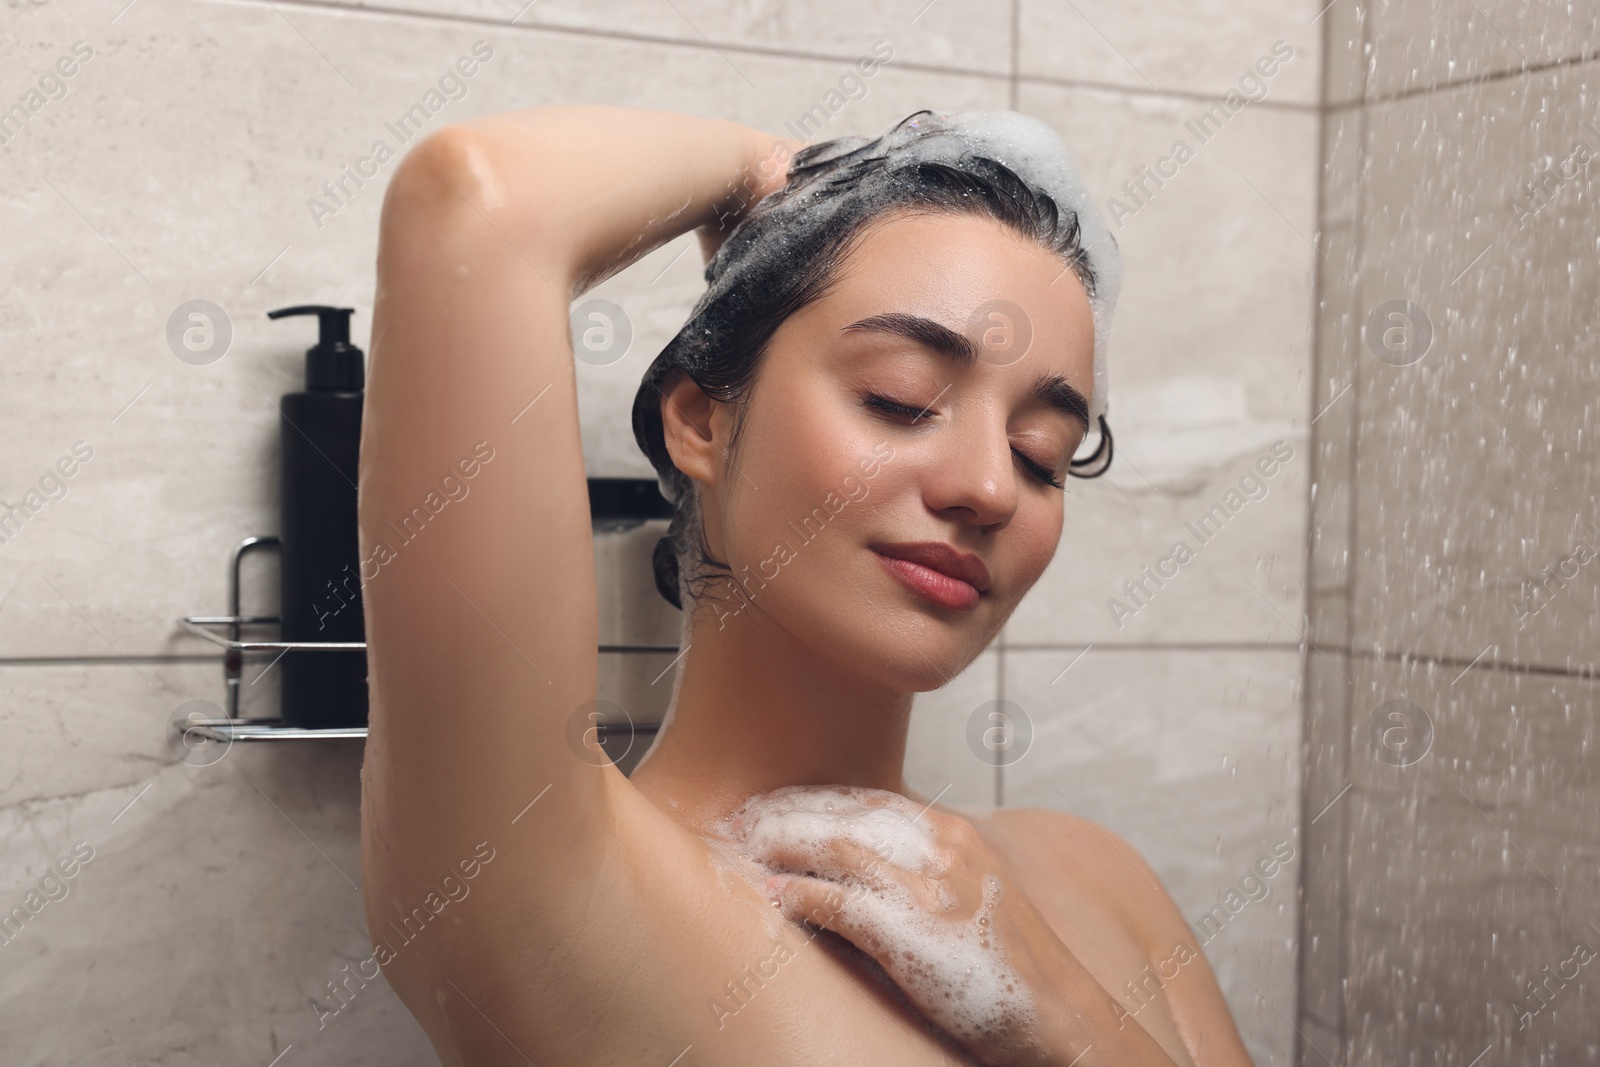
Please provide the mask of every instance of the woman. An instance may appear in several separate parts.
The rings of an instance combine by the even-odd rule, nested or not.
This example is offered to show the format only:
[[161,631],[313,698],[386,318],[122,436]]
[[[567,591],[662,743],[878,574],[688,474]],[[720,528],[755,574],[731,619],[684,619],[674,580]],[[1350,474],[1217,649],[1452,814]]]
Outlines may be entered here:
[[[384,200],[360,484],[361,550],[382,564],[365,588],[372,716],[363,773],[363,875],[368,924],[388,979],[447,1064],[1249,1064],[1216,982],[1175,905],[1129,845],[1079,818],[1035,809],[959,812],[908,790],[901,773],[912,694],[945,685],[985,648],[1052,557],[1062,528],[1064,474],[1104,402],[1103,359],[1114,248],[1085,196],[1065,211],[999,163],[934,150],[954,136],[981,147],[991,126],[1021,134],[1014,165],[1074,193],[1059,143],[1019,116],[912,116],[879,139],[802,146],[729,122],[637,109],[578,106],[518,110],[438,130],[399,165]],[[567,314],[575,296],[692,227],[711,261],[708,296],[641,385],[634,430],[680,510],[656,559],[660,591],[685,607],[682,654],[668,725],[630,779],[584,739],[596,693],[597,598]],[[470,495],[399,546],[390,531],[446,478],[472,478]]]

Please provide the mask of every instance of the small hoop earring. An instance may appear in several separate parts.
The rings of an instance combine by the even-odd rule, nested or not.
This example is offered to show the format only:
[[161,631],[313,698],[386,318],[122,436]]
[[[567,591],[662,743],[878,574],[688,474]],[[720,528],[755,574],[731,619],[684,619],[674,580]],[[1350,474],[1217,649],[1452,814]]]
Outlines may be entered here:
[[[1083,459],[1072,459],[1069,464],[1069,475],[1085,479],[1098,477],[1104,474],[1110,467],[1114,452],[1113,439],[1104,415],[1097,418],[1101,439],[1093,454]],[[1092,467],[1100,458],[1103,451],[1105,460],[1098,468],[1085,473],[1080,471]]]

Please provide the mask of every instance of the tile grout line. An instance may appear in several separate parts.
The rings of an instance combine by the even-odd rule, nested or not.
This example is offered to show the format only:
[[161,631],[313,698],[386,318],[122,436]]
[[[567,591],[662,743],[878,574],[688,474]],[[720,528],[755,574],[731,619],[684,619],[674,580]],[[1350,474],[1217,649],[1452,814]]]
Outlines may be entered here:
[[[1471,660],[1456,656],[1419,654],[1400,651],[1379,652],[1346,644],[1321,644],[1322,648],[1354,658],[1473,668],[1480,670],[1583,680],[1600,680],[1600,667],[1567,668],[1515,662]],[[1096,640],[1094,646],[1110,652],[1280,652],[1300,650],[1302,642],[1159,642],[1119,644]],[[0,667],[36,667],[118,665],[127,661],[118,656],[0,657]],[[1046,653],[1080,650],[1086,642],[1079,640],[1022,643],[1006,641],[1003,635],[995,647],[995,652]],[[127,656],[128,660],[149,664],[215,664],[225,660],[225,654],[141,654]],[[664,655],[666,651],[653,648],[625,648],[608,651],[612,655]]]
[[[464,26],[483,26],[712,51],[723,49],[770,58],[851,63],[856,57],[735,42],[707,42],[615,30],[536,23],[511,23],[504,20],[377,4],[350,5],[330,0],[274,0],[277,4],[347,15],[379,15],[402,19],[444,22]],[[1127,84],[1098,82],[1022,73],[1018,68],[1019,24],[1018,0],[1013,1],[1011,71],[1003,75],[980,69],[924,63],[896,63],[903,70],[1007,81],[1013,94],[1011,108],[1015,111],[1017,91],[1023,82],[1056,87],[1214,103],[1229,90],[1223,86],[1212,92],[1172,87],[1153,89]],[[1327,110],[1392,103],[1422,95],[1483,84],[1600,61],[1600,50],[1588,54],[1559,58],[1514,69],[1489,71],[1483,74],[1330,105],[1324,93],[1321,99],[1304,101],[1261,100],[1252,106],[1291,112],[1320,113]],[[241,6],[266,6],[266,0],[204,0]]]
[[[1334,952],[1338,983],[1332,994],[1334,1012],[1333,1027],[1337,1055],[1342,1062],[1347,1054],[1347,1008],[1344,986],[1351,966],[1354,920],[1348,889],[1352,881],[1351,830],[1341,811],[1334,829],[1338,881],[1334,906],[1336,944]],[[1366,181],[1368,150],[1368,69],[1364,58],[1359,67],[1358,109],[1351,114],[1355,124],[1354,201],[1352,208],[1352,281],[1345,296],[1345,309],[1359,312],[1366,243],[1365,228],[1368,188]],[[1350,500],[1345,537],[1352,546],[1358,533],[1359,494],[1356,478],[1359,469],[1361,366],[1358,349],[1352,375],[1352,409],[1344,473]],[[1341,777],[1350,779],[1351,739],[1354,694],[1348,686],[1340,696],[1339,712],[1334,724],[1338,729]],[[1352,552],[1343,585],[1346,637],[1352,632],[1358,558]],[[1373,41],[1373,12],[1368,0],[1359,0],[1360,56],[1365,57]]]
[[204,664],[220,664],[226,659],[225,654],[214,655],[206,654],[177,654],[168,656],[151,654],[129,656],[125,659],[116,656],[8,657],[0,656],[0,668],[11,667],[95,666],[118,664],[130,661],[154,665],[191,663]]
[[[747,43],[702,41],[615,30],[531,22],[514,23],[499,19],[377,4],[352,5],[329,0],[274,0],[275,4],[342,15],[371,15],[430,22],[441,22],[463,27],[485,27],[683,48],[699,51],[732,51],[746,55],[782,59],[820,61],[853,64],[860,57],[822,52],[813,52]],[[932,73],[1002,80],[1007,76],[987,70],[895,61],[895,68]],[[202,0],[208,2],[244,7],[268,6],[265,0]]]
[[[781,48],[745,43],[716,42],[706,43],[685,38],[666,37],[612,30],[533,23],[510,23],[502,20],[372,4],[356,6],[327,0],[275,0],[278,5],[349,16],[369,15],[447,23],[463,27],[477,26],[508,29],[708,51],[723,50],[767,58],[852,64],[858,57]],[[1025,83],[1080,90],[1215,103],[1225,95],[1229,88],[1220,86],[1215,92],[1175,88],[1152,89],[1133,85],[1060,78],[1040,74],[998,73],[990,70],[896,61],[895,69],[1013,83],[1014,94]],[[1287,101],[1264,99],[1251,106],[1289,112],[1315,112],[1320,105],[1315,101]],[[244,7],[266,7],[265,0],[202,0],[206,2]]]
[[[1296,910],[1295,1025],[1290,1063],[1300,1065],[1306,1064],[1308,1039],[1301,1033],[1310,1010],[1306,976],[1306,933],[1314,886],[1307,884],[1308,864],[1301,862],[1297,869],[1299,896]],[[1316,523],[1319,509],[1315,497],[1316,475],[1323,468],[1322,451],[1318,446],[1328,428],[1316,429],[1315,418],[1309,423],[1307,447],[1311,457],[1311,477],[1307,478],[1305,512],[1307,519],[1303,557],[1306,576],[1305,603],[1308,642],[1315,629],[1316,610],[1322,599],[1310,577],[1316,573]],[[1328,146],[1329,110],[1327,106],[1333,46],[1332,17],[1321,23],[1321,102],[1316,115],[1316,194],[1318,232],[1328,232]],[[1310,824],[1304,822],[1314,780],[1310,747],[1317,693],[1312,681],[1318,666],[1309,654],[1301,659],[1300,813],[1297,822],[1303,848],[1310,854]],[[1311,372],[1310,407],[1316,410],[1327,356],[1323,342],[1324,299],[1328,266],[1319,255],[1313,262]],[[1348,699],[1348,693],[1341,692],[1339,699]]]
[[[1011,0],[1008,49],[1009,65],[1007,84],[1009,109],[1016,112],[1019,108],[1020,99],[1019,60],[1020,0]],[[1008,639],[1009,626],[1002,626],[996,660],[997,671],[995,686],[995,699],[1003,703],[1006,695],[1006,653],[1011,645]],[[996,752],[992,774],[993,802],[996,809],[1004,807],[1005,795],[1005,767]]]
[[1546,72],[1600,62],[1600,50],[1584,55],[1555,59],[1542,63],[1530,64],[1518,69],[1496,70],[1455,81],[1444,81],[1366,98],[1366,70],[1363,64],[1362,97],[1337,106],[1342,107],[1386,105],[1405,101],[1428,95],[1480,86]]

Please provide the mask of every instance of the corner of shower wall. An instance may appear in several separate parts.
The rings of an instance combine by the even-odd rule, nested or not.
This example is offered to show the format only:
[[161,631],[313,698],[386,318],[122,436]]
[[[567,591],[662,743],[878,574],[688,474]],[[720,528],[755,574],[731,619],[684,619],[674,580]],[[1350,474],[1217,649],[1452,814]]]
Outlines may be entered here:
[[1344,889],[1348,854],[1343,799],[1348,783],[1350,684],[1350,577],[1357,406],[1356,373],[1361,331],[1358,277],[1368,0],[1336,0],[1323,11],[1323,68],[1317,298],[1310,435],[1311,465],[1308,535],[1307,651],[1305,660],[1299,958],[1296,1067],[1344,1063]]

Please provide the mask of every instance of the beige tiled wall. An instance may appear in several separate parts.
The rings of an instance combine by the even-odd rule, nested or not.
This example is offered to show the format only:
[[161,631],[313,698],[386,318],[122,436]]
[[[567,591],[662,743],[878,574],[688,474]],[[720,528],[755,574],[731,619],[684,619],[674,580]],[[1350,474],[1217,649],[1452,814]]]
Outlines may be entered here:
[[[1311,636],[1319,649],[1308,676],[1304,905],[1300,981],[1301,1064],[1595,1063],[1596,981],[1564,966],[1579,942],[1600,951],[1595,903],[1597,654],[1600,650],[1600,570],[1571,561],[1541,607],[1526,588],[1581,544],[1600,553],[1600,467],[1593,441],[1600,354],[1595,165],[1560,173],[1577,144],[1599,155],[1600,18],[1591,4],[1339,2],[1331,12],[1322,224],[1326,239],[1317,359],[1312,521]],[[1417,304],[1433,335],[1414,361],[1378,358],[1367,337],[1373,310],[1395,299]],[[1546,170],[1556,173],[1535,202],[1523,186]],[[1526,983],[1543,981],[1555,971],[1543,1009]]]
[[[326,742],[186,752],[167,728],[186,700],[222,700],[221,662],[175,623],[181,614],[225,612],[227,553],[240,538],[276,530],[276,397],[298,387],[309,322],[268,323],[266,309],[309,301],[354,306],[357,343],[369,337],[377,218],[391,163],[329,217],[315,218],[307,202],[358,157],[478,39],[495,53],[432,123],[547,102],[601,101],[722,116],[782,132],[880,40],[895,56],[820,134],[875,132],[915,108],[1022,109],[1050,121],[1068,141],[1097,199],[1131,208],[1117,228],[1128,271],[1113,341],[1111,413],[1118,459],[1106,478],[1074,483],[1059,557],[995,646],[945,689],[919,698],[907,761],[912,786],[956,803],[1034,805],[1081,813],[1124,835],[1151,861],[1187,916],[1202,915],[1276,842],[1298,839],[1306,525],[1314,320],[1321,34],[1317,3],[1259,0],[1247,5],[956,0],[776,5],[745,0],[332,3],[63,0],[10,6],[0,18],[0,105],[17,99],[81,39],[94,53],[0,150],[0,495],[14,501],[79,440],[94,451],[56,499],[0,547],[0,890],[8,907],[79,841],[94,851],[66,898],[47,905],[0,955],[0,1062],[19,1063],[431,1064],[420,1030],[380,981],[320,1026],[313,1001],[367,949],[358,891],[358,745]],[[697,252],[682,238],[587,295],[621,303],[636,329],[629,355],[609,367],[579,366],[585,452],[593,475],[649,475],[624,417],[641,370],[678,328],[701,285]],[[1296,942],[1292,870],[1207,950],[1258,1065],[1293,1059]],[[644,567],[659,524],[598,540],[602,641],[671,644],[678,635]],[[1294,455],[1167,586],[1119,627],[1106,605],[1281,440]],[[196,297],[222,305],[233,330],[227,355],[206,367],[178,361],[164,339],[169,314]],[[602,692],[648,722],[665,702],[670,653],[604,656]],[[1000,698],[1021,711],[1036,735],[1028,755],[1003,769],[975,755],[966,734],[975,711]],[[1279,40],[1295,52],[1202,144],[1183,125],[1219,106]],[[1123,191],[1182,137],[1196,152],[1146,200]],[[244,712],[272,714],[275,678],[247,665]],[[274,609],[270,563],[246,566],[246,610]]]

